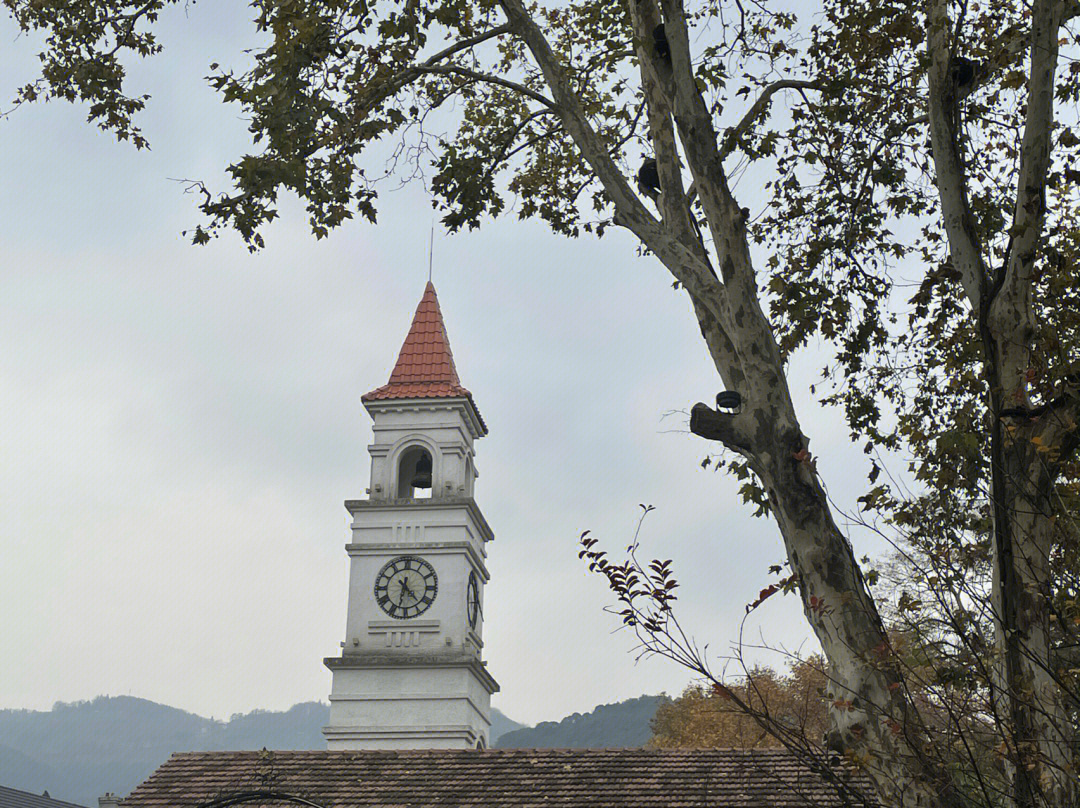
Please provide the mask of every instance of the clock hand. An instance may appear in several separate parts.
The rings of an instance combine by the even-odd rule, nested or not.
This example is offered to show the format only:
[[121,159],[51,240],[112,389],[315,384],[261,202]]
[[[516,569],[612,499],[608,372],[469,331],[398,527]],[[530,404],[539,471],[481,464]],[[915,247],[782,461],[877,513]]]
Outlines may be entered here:
[[408,586],[406,579],[402,579],[400,586],[401,586],[401,601],[398,603],[404,607],[404,598],[406,594],[415,601],[418,599],[416,597]]

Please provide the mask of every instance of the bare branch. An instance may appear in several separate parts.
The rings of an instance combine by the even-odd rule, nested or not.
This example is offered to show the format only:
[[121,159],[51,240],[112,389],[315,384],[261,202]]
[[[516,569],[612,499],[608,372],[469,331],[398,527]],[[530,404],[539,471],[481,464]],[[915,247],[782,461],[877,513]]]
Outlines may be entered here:
[[[362,117],[385,99],[391,97],[424,73],[439,72],[451,72],[432,69],[442,61],[456,54],[496,37],[510,32],[510,26],[506,24],[491,29],[475,36],[458,41],[438,52],[419,64],[410,66],[393,75],[366,93],[358,109],[358,117]],[[534,99],[549,106],[551,102],[533,91],[510,82],[509,89],[526,90],[525,94],[534,93]]]
[[478,82],[491,84],[504,87],[538,102],[551,109],[555,110],[555,103],[541,94],[523,85],[498,76],[483,73],[458,65],[419,65],[410,69],[418,74],[430,74],[461,75]]
[[424,65],[433,65],[457,53],[475,46],[496,37],[511,32],[509,24],[503,24],[470,38],[463,39],[449,46],[425,60]]
[[821,89],[820,83],[814,81],[796,80],[781,80],[769,85],[762,90],[761,94],[755,102],[736,125],[726,130],[720,148],[720,154],[721,158],[728,156],[734,149],[743,135],[751,128],[764,113],[770,104],[773,95],[784,89],[815,90]]
[[228,808],[232,806],[255,802],[285,802],[303,806],[307,808],[324,808],[319,804],[291,793],[270,789],[263,790],[241,791],[227,794],[217,799],[201,804],[198,808]]

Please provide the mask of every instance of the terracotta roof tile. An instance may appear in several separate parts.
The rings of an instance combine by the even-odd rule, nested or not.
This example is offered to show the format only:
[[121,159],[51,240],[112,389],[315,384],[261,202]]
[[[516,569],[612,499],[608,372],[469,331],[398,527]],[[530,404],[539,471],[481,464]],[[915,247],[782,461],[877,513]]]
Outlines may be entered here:
[[[866,776],[841,768],[835,770],[837,781],[832,783],[788,752],[774,750],[500,749],[480,751],[454,750],[176,753],[123,802],[123,808],[191,808],[238,792],[269,790],[310,801],[322,808],[432,808],[443,805],[458,808],[710,808],[834,808],[874,805]],[[288,805],[282,799],[263,799],[250,805]]]
[[362,401],[420,398],[471,398],[471,393],[460,384],[434,286],[428,282],[388,383],[364,395]]

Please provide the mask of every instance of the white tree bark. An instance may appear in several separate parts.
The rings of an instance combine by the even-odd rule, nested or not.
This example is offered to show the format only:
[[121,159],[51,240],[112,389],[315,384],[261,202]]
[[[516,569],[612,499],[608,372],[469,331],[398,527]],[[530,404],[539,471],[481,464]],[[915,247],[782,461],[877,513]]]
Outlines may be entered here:
[[931,0],[928,45],[931,62],[928,109],[938,190],[952,263],[959,272],[982,335],[991,438],[994,580],[993,588],[998,658],[995,700],[1008,725],[1004,729],[1011,763],[1012,799],[1017,806],[1073,806],[1078,791],[1072,762],[1070,724],[1063,691],[1056,681],[1051,660],[1048,605],[1051,577],[1049,566],[1053,514],[1051,495],[1060,460],[1075,437],[1064,427],[1067,413],[1050,406],[1035,416],[1004,423],[1003,410],[1031,410],[1026,380],[1035,329],[1032,301],[1034,264],[1039,243],[1044,237],[1045,199],[1053,120],[1054,83],[1060,31],[1065,15],[1076,11],[1061,0],[1037,0],[1032,4],[1026,115],[1009,245],[1004,265],[995,271],[986,265],[986,247],[979,239],[967,201],[967,181],[961,156],[961,99],[950,78],[950,25],[947,0]]

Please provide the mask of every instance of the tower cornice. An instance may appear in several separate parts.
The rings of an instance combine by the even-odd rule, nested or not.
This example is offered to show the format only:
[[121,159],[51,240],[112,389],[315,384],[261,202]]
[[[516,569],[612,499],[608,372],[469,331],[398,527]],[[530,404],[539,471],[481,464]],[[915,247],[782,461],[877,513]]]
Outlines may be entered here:
[[377,499],[347,500],[344,504],[349,513],[354,516],[362,511],[419,511],[458,507],[463,508],[469,513],[486,543],[494,539],[494,534],[473,497],[433,497],[428,499]]
[[407,669],[422,666],[432,668],[465,668],[472,672],[490,694],[499,692],[499,684],[487,670],[487,665],[474,654],[457,651],[442,653],[389,653],[365,650],[361,652],[344,652],[341,656],[324,658],[324,665],[331,670],[349,669],[353,670],[370,669]]
[[490,574],[487,569],[482,547],[478,550],[470,541],[459,542],[351,542],[345,545],[346,553],[350,556],[385,556],[389,554],[399,554],[418,553],[426,555],[466,554],[485,584],[490,580]]
[[486,424],[480,415],[471,395],[466,396],[420,397],[407,397],[369,400],[364,398],[363,405],[374,419],[375,413],[398,412],[432,412],[443,410],[460,408],[464,413],[471,432],[474,439],[485,436],[488,432]]

